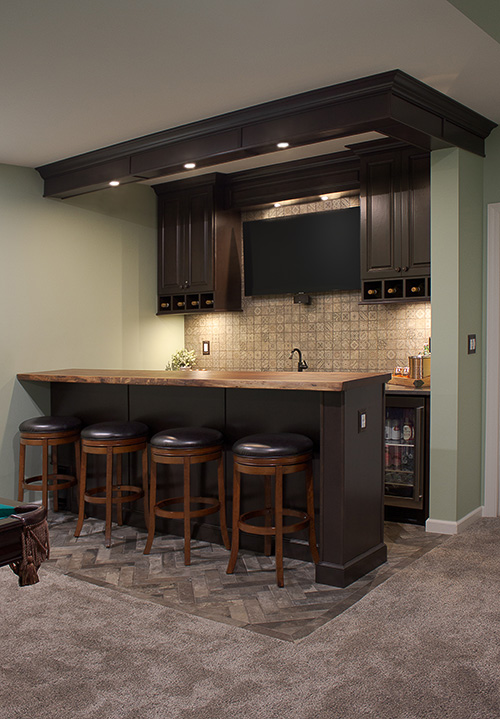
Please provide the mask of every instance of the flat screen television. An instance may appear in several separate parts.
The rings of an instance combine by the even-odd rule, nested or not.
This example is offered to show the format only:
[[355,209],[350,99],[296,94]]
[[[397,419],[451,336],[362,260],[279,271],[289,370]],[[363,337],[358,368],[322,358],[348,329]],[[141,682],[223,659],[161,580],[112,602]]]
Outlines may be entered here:
[[353,207],[339,210],[244,222],[243,227],[244,255],[244,284],[246,296],[265,295],[307,292],[326,292],[334,290],[349,290],[360,289],[360,207]]

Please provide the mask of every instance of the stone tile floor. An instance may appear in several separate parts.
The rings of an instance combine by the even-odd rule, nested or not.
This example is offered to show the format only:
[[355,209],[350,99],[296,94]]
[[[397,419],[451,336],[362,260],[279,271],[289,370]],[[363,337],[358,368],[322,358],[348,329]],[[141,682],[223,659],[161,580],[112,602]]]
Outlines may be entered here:
[[444,535],[426,533],[421,526],[389,522],[385,523],[385,539],[388,550],[388,562],[343,589],[314,583],[314,564],[285,558],[285,588],[277,588],[275,581],[274,558],[246,551],[241,551],[234,575],[225,574],[229,553],[223,546],[192,540],[192,564],[187,568],[183,562],[183,539],[175,536],[156,535],[150,555],[143,555],[147,533],[134,527],[113,525],[112,548],[104,547],[103,520],[86,519],[80,539],[73,538],[76,521],[75,514],[49,512],[51,551],[49,563],[53,568],[80,580],[103,586],[181,611],[289,641],[299,640],[340,614],[396,572],[410,564],[448,538]]

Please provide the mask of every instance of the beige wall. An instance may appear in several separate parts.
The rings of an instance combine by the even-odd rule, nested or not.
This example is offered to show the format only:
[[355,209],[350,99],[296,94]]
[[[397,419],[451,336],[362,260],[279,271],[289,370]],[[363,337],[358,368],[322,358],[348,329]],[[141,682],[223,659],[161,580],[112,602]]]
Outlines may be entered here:
[[[293,361],[289,359],[291,349],[297,346],[301,349],[310,369],[318,371],[345,370],[374,371],[392,371],[396,365],[408,365],[408,355],[420,352],[430,336],[431,316],[430,302],[360,305],[361,295],[360,291],[313,294],[311,305],[294,304],[292,295],[243,297],[243,312],[191,316],[185,318],[185,335],[186,347],[195,351],[199,357],[197,366],[209,369],[253,369],[285,371],[297,369],[297,356]],[[359,197],[342,197],[326,201],[243,213],[243,220],[251,220],[302,213],[327,211],[359,205]],[[205,340],[211,341],[211,356],[201,356],[201,344]]]
[[156,216],[154,191],[147,187],[131,185],[64,201],[44,198],[42,182],[34,170],[0,164],[0,238],[1,252],[0,275],[0,496],[15,497],[18,424],[25,418],[49,411],[47,387],[31,386],[29,394],[15,379],[16,373],[23,371],[76,367],[99,368],[163,368],[173,351],[183,346],[183,317],[156,317]]

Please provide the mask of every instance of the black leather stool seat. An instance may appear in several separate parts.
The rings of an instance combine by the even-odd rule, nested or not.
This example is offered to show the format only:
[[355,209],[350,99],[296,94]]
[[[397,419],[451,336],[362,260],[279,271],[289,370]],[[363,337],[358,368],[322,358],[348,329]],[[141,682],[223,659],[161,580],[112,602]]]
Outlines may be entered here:
[[159,448],[170,449],[196,449],[223,444],[223,437],[222,433],[214,429],[202,427],[181,427],[162,431],[154,435],[150,440],[151,446]]
[[232,448],[233,453],[242,456],[266,459],[264,458],[281,457],[304,454],[311,451],[313,447],[313,443],[310,438],[300,434],[290,433],[277,433],[273,434],[260,434],[250,435],[242,438],[235,443]]
[[78,418],[69,416],[41,416],[28,419],[22,422],[19,426],[19,432],[43,433],[50,432],[59,432],[78,431],[81,427],[82,423]]
[[149,429],[147,425],[141,422],[131,421],[108,421],[90,425],[84,428],[81,433],[83,439],[98,441],[106,441],[131,439],[143,437],[148,435]]

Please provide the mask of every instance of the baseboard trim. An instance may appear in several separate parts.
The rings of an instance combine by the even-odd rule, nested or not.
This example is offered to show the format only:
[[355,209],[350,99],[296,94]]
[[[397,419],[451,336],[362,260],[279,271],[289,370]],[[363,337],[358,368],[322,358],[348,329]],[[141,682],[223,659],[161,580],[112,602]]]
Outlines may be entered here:
[[483,517],[483,507],[479,507],[474,510],[459,520],[457,521],[439,520],[430,518],[426,520],[425,528],[427,533],[428,532],[453,535],[454,534],[458,534]]

